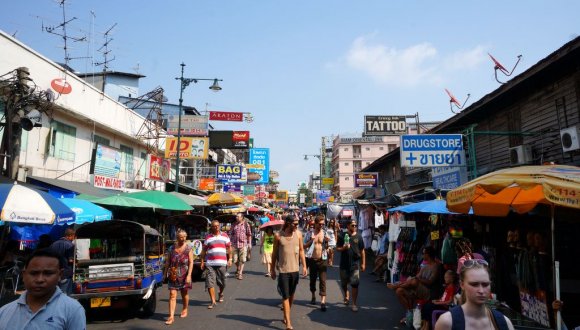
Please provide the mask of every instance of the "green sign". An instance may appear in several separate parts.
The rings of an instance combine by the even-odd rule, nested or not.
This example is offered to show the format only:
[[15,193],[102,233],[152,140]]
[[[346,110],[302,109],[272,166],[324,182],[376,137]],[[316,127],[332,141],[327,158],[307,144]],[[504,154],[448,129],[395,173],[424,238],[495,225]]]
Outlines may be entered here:
[[243,188],[243,195],[246,196],[254,195],[255,193],[255,186],[253,185],[244,185]]

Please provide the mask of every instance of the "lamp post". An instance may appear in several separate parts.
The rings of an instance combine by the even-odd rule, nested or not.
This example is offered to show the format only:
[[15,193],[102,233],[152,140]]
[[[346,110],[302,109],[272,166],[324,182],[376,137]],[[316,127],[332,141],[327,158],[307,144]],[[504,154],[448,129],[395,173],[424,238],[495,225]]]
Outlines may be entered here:
[[309,155],[305,154],[304,156],[304,160],[307,161],[309,156],[318,158],[319,162],[319,185],[318,189],[322,190],[322,156],[320,155]]
[[183,93],[186,87],[191,83],[196,83],[203,80],[208,81],[213,81],[213,85],[208,88],[215,92],[223,89],[219,86],[218,81],[222,81],[224,80],[215,78],[213,79],[195,78],[184,78],[184,71],[185,63],[181,63],[181,77],[175,79],[180,81],[180,87],[179,108],[178,119],[177,142],[176,168],[174,186],[175,186],[174,191],[178,192],[179,177],[180,159],[180,153],[181,121],[183,102]]

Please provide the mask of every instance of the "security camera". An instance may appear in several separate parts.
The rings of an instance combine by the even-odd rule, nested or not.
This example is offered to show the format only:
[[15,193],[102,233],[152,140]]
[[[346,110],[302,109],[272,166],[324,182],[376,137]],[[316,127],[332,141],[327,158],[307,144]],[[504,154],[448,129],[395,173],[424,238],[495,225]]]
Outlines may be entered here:
[[38,110],[34,109],[29,112],[23,117],[21,118],[20,123],[21,126],[23,130],[27,131],[31,131],[34,127],[41,127],[42,125],[41,123],[42,117],[41,113]]

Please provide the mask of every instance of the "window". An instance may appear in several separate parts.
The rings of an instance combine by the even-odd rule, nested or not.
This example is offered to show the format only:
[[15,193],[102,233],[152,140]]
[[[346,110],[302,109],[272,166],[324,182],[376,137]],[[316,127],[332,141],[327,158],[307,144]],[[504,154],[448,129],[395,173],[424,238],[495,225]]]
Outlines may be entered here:
[[370,163],[371,162],[366,162],[366,166],[368,166]]
[[365,149],[366,151],[370,151],[370,147],[366,147]]
[[344,166],[349,166],[349,164],[350,163],[346,162],[345,161]]
[[385,147],[381,146],[380,145],[379,150],[384,150],[384,148]]
[[21,140],[21,151],[26,151],[27,149],[29,133],[29,131],[23,130],[22,129]]
[[397,145],[395,144],[388,144],[388,151],[390,152],[396,149],[397,147]]
[[345,181],[349,181],[350,179],[350,177],[345,177]]
[[146,174],[147,166],[147,153],[145,152],[141,152],[139,172],[139,175],[143,178],[145,178]]
[[57,158],[71,161],[75,160],[76,128],[54,120],[51,124],[51,133],[49,136],[50,141],[49,146],[49,156]]
[[344,151],[348,151],[348,148],[344,148]]
[[122,162],[121,171],[124,171],[126,174],[126,178],[132,180],[133,178],[132,177],[134,173],[133,158],[133,149],[127,146],[121,145],[120,146],[120,150],[121,150],[124,161]]
[[93,139],[95,143],[96,144],[108,146],[110,146],[110,140],[106,138],[102,137],[98,135],[94,135]]

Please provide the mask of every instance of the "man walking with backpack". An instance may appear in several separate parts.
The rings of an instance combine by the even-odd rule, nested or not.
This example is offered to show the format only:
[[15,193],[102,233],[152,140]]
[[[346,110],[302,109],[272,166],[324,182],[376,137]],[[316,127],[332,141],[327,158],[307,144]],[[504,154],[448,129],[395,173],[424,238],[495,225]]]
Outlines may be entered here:
[[236,265],[236,277],[239,281],[243,279],[243,273],[244,265],[247,259],[248,250],[251,246],[251,242],[252,236],[250,226],[245,219],[244,214],[240,212],[236,216],[236,222],[232,226],[228,234],[230,238],[233,254],[233,261]]

